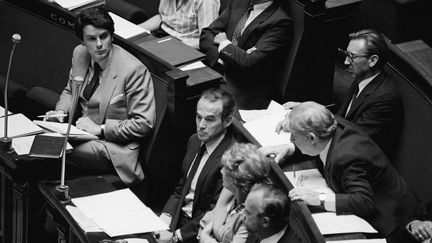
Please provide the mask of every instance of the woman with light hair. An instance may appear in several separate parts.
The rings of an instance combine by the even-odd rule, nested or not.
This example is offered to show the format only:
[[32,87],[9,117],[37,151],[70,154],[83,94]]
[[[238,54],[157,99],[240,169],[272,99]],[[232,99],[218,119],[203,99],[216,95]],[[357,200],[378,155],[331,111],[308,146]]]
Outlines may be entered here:
[[270,169],[269,161],[266,158],[258,149],[255,145],[249,144],[235,143],[231,148],[224,153],[221,162],[223,166],[221,170],[223,183],[224,188],[221,193],[215,208],[204,216],[200,223],[201,228],[198,237],[200,243],[223,242],[225,243],[230,242],[241,243],[245,242],[248,234],[243,222],[243,218],[242,214],[243,204],[252,186],[258,183],[264,182],[268,180],[268,173]]

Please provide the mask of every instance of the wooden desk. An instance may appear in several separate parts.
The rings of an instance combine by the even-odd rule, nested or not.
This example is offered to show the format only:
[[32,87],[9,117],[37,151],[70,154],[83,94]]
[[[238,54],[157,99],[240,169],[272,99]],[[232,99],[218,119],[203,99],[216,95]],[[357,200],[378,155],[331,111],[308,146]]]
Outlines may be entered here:
[[[60,184],[57,180],[56,182],[50,181],[41,181],[38,185],[40,191],[48,204],[47,210],[49,215],[51,215],[55,223],[59,236],[59,242],[66,243],[80,242],[83,243],[97,243],[104,239],[108,239],[112,240],[128,238],[141,238],[146,239],[151,243],[157,243],[150,233],[123,236],[119,237],[111,238],[104,232],[84,232],[65,208],[66,205],[73,205],[72,203],[64,204],[61,203],[56,196],[56,192],[55,187]],[[69,191],[72,198],[87,196],[114,191],[117,189],[102,177],[93,176],[95,177],[86,177],[68,181],[65,184],[69,186]]]

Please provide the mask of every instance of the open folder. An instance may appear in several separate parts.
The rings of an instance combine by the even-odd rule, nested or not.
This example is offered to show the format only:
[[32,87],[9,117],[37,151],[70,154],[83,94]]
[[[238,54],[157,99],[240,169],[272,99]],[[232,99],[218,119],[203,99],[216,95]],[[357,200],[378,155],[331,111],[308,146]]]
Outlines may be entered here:
[[[29,119],[27,117],[20,113],[16,114],[10,115],[8,117],[8,128],[7,132],[8,132],[7,136],[11,138],[15,138],[17,137],[33,135],[44,132],[44,130],[35,124]],[[5,117],[1,117],[0,120],[0,137],[4,137],[4,131]]]
[[[34,123],[44,128],[49,131],[58,133],[62,134],[66,134],[68,123],[64,123],[54,122],[44,121],[34,120]],[[72,140],[95,140],[99,139],[98,137],[92,134],[80,129],[73,125],[71,125],[70,133],[69,138]]]

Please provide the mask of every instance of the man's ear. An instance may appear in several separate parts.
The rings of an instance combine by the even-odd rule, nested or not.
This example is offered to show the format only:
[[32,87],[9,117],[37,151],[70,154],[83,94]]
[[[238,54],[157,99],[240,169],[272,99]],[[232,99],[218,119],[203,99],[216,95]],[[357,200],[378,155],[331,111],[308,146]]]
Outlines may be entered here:
[[230,115],[222,122],[224,123],[224,127],[226,128],[232,124],[233,120],[233,116],[231,115]]
[[317,143],[319,138],[318,137],[316,134],[310,132],[309,131],[308,136],[311,141],[311,144],[315,144]]
[[370,68],[373,68],[377,63],[379,59],[379,56],[375,54],[371,56],[370,57],[368,61],[368,64]]

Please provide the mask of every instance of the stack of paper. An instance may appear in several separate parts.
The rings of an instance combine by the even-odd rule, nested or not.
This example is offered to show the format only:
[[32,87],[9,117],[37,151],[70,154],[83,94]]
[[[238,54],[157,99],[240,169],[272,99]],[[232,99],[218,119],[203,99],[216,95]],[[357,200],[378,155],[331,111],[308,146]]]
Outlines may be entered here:
[[305,187],[318,192],[325,193],[330,193],[334,194],[334,192],[328,187],[324,178],[318,170],[319,169],[308,169],[306,170],[299,170],[295,172],[296,176],[294,176],[294,172],[290,171],[284,173],[290,181],[293,186],[296,187]]
[[143,204],[129,189],[115,191],[91,196],[71,199],[72,201],[85,217],[93,221],[100,228],[111,237],[130,234],[143,233],[156,231],[167,230],[168,226],[154,214],[154,212]]
[[93,5],[97,3],[101,3],[104,1],[100,0],[53,0],[62,7],[69,10],[73,10],[81,7]]
[[127,39],[138,35],[143,33],[147,33],[149,34],[151,33],[147,30],[115,14],[111,12],[109,12],[110,15],[114,22],[115,28],[115,34],[122,37],[122,38]]
[[[11,138],[32,135],[44,132],[45,131],[35,124],[25,116],[23,114],[19,113],[17,114],[9,115],[8,117],[7,136]],[[5,118],[1,116],[0,121],[0,137],[4,137],[4,128]]]
[[[68,123],[64,123],[54,122],[44,121],[34,120],[33,122],[41,127],[42,127],[49,131],[58,133],[62,134],[66,134],[68,125]],[[92,134],[78,128],[73,125],[71,125],[70,133],[70,138],[73,139],[75,138],[85,140],[94,140],[98,139],[98,137]]]
[[323,235],[330,234],[355,233],[361,232],[368,233],[378,233],[368,222],[361,218],[355,215],[337,215],[333,212],[327,212],[325,213],[321,213],[311,214],[320,231]]

